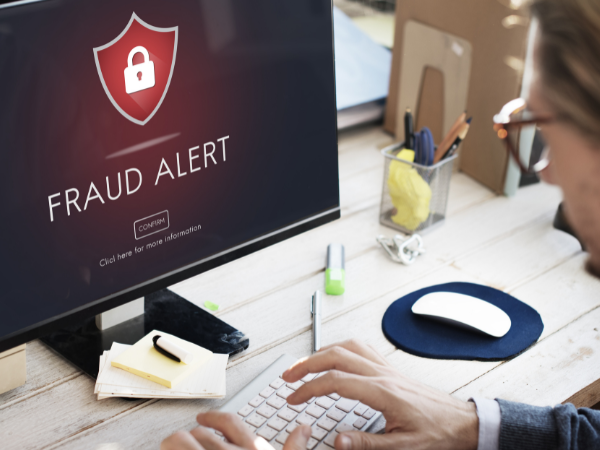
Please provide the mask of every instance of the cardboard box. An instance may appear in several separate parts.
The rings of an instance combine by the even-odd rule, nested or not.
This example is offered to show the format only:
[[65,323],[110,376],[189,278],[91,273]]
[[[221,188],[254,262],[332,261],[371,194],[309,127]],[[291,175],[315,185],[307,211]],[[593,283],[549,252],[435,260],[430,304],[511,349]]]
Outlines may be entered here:
[[[524,12],[511,9],[509,1],[503,2],[496,0],[404,0],[396,5],[396,28],[390,87],[386,111],[385,128],[396,135],[397,114],[404,109],[398,104],[399,78],[403,55],[397,50],[403,48],[404,25],[409,20],[414,20],[468,40],[472,46],[472,67],[467,102],[468,114],[474,117],[468,136],[460,149],[460,169],[478,181],[499,193],[503,192],[508,158],[504,146],[492,129],[492,118],[504,104],[520,95],[522,75],[527,43],[528,27]],[[422,126],[428,123],[426,112],[417,110],[418,124]],[[432,116],[432,122],[439,125],[439,111],[427,112]],[[422,92],[420,98],[428,98],[427,94]],[[431,110],[431,102],[426,109]]]
[[0,394],[4,393],[22,385],[26,383],[26,345],[24,344],[7,351],[0,353]]

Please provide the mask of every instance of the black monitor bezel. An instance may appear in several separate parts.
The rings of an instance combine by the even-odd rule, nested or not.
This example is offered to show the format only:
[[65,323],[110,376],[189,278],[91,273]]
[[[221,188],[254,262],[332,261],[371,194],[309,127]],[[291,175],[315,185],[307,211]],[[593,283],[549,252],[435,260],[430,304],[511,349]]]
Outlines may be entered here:
[[[61,315],[53,317],[0,338],[0,353],[11,349],[41,337],[59,329],[76,324],[88,318],[125,304],[149,294],[243,257],[280,242],[335,220],[341,218],[340,202],[338,197],[338,204],[327,210],[319,212],[304,221],[300,220],[288,226],[270,233],[264,238],[223,254],[210,260],[200,260],[193,266],[178,270],[171,274],[156,280],[134,287],[126,292],[95,301],[91,303]],[[331,112],[334,118],[336,143],[338,139],[336,97],[334,30],[333,9],[333,0],[330,4],[331,29],[331,44],[333,72],[334,96],[331,106]],[[30,4],[41,3],[49,0],[0,0],[0,9],[26,6]]]

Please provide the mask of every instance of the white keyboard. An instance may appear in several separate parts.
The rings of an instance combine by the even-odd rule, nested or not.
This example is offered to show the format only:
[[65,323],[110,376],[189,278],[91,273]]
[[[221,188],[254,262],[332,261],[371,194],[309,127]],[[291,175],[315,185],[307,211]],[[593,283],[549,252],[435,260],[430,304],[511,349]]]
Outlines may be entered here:
[[[336,394],[311,399],[300,405],[289,405],[285,399],[303,384],[323,374],[310,374],[295,383],[286,383],[280,375],[298,360],[294,357],[284,354],[224,405],[219,410],[238,414],[252,433],[262,437],[277,450],[281,450],[289,434],[300,424],[311,426],[312,435],[307,444],[307,450],[331,450],[334,446],[334,442],[339,432],[350,431],[370,431],[382,414],[355,400],[343,398]],[[221,432],[215,432],[221,437]]]

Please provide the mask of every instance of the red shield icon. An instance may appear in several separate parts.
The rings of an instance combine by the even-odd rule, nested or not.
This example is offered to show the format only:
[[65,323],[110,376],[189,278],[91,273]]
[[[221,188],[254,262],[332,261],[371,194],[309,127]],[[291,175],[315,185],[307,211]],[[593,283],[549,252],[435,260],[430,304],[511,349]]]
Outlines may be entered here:
[[151,119],[158,110],[164,99],[170,85],[175,63],[178,38],[178,27],[168,28],[160,28],[149,25],[133,13],[128,24],[118,37],[106,44],[93,49],[96,65],[101,82],[108,97],[117,110],[128,119],[137,124],[144,125]]

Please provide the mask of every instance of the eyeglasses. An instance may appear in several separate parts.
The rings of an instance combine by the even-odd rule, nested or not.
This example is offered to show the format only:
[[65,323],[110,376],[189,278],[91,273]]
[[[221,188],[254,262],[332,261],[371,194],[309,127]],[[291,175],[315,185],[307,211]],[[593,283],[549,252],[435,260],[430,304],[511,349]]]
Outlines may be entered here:
[[501,140],[505,141],[506,145],[507,151],[518,165],[523,174],[531,174],[538,173],[547,168],[550,162],[548,149],[543,142],[538,147],[543,150],[537,150],[533,148],[528,159],[521,156],[520,147],[522,140],[530,140],[531,142],[542,139],[539,131],[542,125],[554,122],[558,119],[551,116],[537,116],[528,109],[525,99],[518,98],[507,103],[498,114],[493,117],[494,129]]

